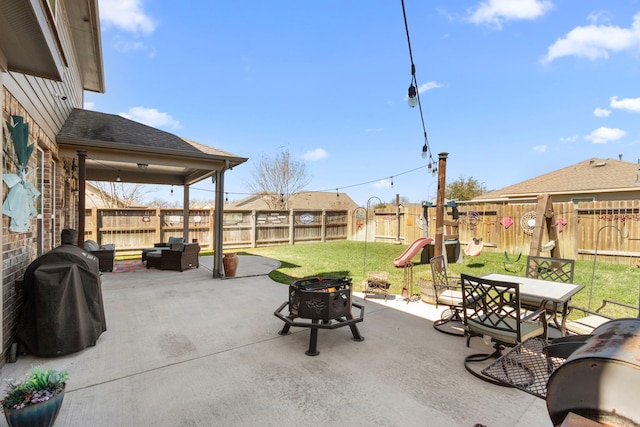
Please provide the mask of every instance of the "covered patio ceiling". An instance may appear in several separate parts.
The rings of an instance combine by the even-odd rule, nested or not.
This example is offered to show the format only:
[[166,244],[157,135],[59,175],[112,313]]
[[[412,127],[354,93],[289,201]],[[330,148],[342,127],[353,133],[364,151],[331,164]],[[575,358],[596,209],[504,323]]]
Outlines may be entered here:
[[[222,214],[224,206],[222,195],[224,191],[224,172],[249,160],[154,128],[119,116],[74,108],[56,138],[60,157],[77,159],[79,184],[79,212],[85,211],[85,185],[87,180],[92,181],[123,182],[145,184],[180,185],[184,187],[184,213],[188,217],[189,207],[189,185],[211,177],[215,183],[214,252],[214,277],[221,277],[222,253]],[[78,236],[84,236],[84,215],[79,215]],[[184,221],[184,238],[188,238],[188,222]]]

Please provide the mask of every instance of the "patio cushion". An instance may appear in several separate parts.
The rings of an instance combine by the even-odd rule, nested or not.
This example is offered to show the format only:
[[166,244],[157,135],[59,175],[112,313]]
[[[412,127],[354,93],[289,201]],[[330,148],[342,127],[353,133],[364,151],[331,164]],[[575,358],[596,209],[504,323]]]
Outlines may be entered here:
[[169,237],[167,242],[170,247],[173,244],[180,243],[180,244],[184,243],[184,238],[182,237]]
[[100,247],[97,242],[96,242],[92,240],[86,240],[84,243],[84,250],[87,251],[95,251],[100,250]]

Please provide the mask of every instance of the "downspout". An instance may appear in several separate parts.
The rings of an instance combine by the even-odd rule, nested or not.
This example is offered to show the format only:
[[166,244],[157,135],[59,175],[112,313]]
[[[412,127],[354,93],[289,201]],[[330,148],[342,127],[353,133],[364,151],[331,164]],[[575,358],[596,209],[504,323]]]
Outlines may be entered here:
[[77,150],[78,158],[78,171],[79,175],[78,182],[78,241],[77,243],[80,248],[83,248],[85,239],[85,233],[86,187],[86,162],[87,152],[84,150]]

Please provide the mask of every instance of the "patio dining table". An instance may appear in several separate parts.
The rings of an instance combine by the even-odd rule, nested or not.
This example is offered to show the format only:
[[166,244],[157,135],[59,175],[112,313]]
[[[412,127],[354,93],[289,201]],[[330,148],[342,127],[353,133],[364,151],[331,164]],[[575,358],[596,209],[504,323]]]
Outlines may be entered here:
[[[482,277],[492,280],[514,283],[518,283],[521,297],[535,298],[541,300],[541,307],[545,307],[548,302],[554,305],[554,311],[561,311],[562,317],[560,333],[564,337],[566,333],[566,329],[565,325],[568,312],[568,308],[571,298],[577,293],[584,288],[584,285],[569,283],[556,282],[546,280],[496,273],[490,273]],[[561,310],[557,309],[561,307]]]

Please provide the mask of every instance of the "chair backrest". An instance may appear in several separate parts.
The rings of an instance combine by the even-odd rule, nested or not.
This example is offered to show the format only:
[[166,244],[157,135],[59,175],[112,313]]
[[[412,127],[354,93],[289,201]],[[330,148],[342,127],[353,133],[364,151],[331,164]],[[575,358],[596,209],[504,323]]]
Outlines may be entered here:
[[[521,341],[521,318],[519,284],[509,282],[497,281],[461,274],[462,284],[464,323],[468,333],[477,336],[489,336],[498,343],[513,345]],[[476,304],[470,303],[476,299]]]
[[432,276],[432,280],[434,287],[438,288],[441,287],[449,287],[448,278],[445,262],[444,255],[433,257],[429,260]]
[[554,258],[535,256],[528,256],[527,261],[526,277],[534,278],[566,283],[573,283],[575,261],[571,259]]
[[173,245],[171,244],[184,243],[185,240],[184,237],[169,237],[167,243],[168,247],[169,246]]

